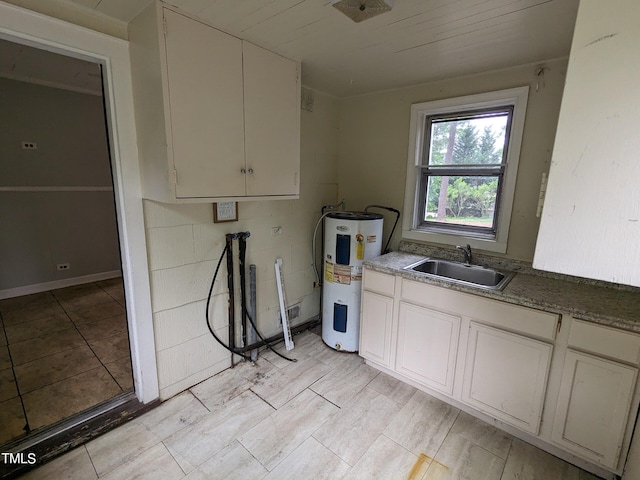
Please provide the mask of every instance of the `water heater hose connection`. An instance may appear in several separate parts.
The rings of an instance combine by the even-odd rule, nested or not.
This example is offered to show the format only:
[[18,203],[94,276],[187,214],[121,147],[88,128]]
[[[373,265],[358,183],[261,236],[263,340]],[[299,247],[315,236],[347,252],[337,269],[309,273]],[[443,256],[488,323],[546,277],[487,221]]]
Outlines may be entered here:
[[[321,216],[317,222],[315,226],[312,238],[312,265],[316,279],[315,286],[321,286],[322,284],[316,263],[316,244],[317,232],[319,227],[322,223],[323,219],[330,213],[334,211],[340,207],[342,211],[345,211],[346,205],[345,199],[342,199],[338,204],[332,205],[324,205],[321,210]],[[324,230],[322,237],[324,242]],[[328,208],[330,211],[325,213]]]
[[364,213],[368,213],[368,210],[371,208],[383,209],[392,212],[396,214],[396,218],[388,239],[382,253],[385,254],[390,252],[389,247],[390,242],[392,238],[398,222],[399,221],[400,213],[397,209],[390,207],[379,205],[369,205],[364,209]]

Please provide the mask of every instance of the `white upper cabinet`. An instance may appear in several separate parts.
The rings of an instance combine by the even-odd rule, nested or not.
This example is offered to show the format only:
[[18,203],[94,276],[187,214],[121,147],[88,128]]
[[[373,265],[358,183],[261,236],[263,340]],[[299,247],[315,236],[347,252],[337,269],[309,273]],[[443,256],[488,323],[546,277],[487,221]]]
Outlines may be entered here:
[[640,286],[640,250],[636,247],[640,234],[640,189],[637,182],[640,177],[640,81],[640,29],[637,22],[640,17],[640,3],[636,0],[618,0],[612,3],[598,0],[581,0],[579,8],[553,154],[548,186],[533,264],[535,268],[630,285]]
[[297,195],[299,191],[300,112],[299,77],[299,64],[250,43],[244,41],[243,48],[244,81],[245,139],[247,174],[247,195],[272,195],[276,192],[281,195]]
[[175,187],[176,197],[206,197],[212,194],[219,196],[234,196],[243,195],[245,191],[245,176],[241,171],[245,166],[244,138],[242,40],[164,8],[166,27],[165,39],[167,64],[167,87],[170,121],[169,144],[177,177]]
[[299,191],[300,115],[300,64],[253,45],[192,18],[171,7],[158,2],[152,4],[131,22],[129,29],[134,95],[144,197],[165,202],[185,202],[280,198],[297,198]]

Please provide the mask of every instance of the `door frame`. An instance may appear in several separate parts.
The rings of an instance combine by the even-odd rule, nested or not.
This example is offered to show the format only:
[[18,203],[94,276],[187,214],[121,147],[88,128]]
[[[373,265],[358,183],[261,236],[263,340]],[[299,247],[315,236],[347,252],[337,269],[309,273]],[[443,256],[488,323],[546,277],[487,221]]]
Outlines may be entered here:
[[109,137],[119,239],[121,247],[121,258],[127,307],[127,316],[135,394],[142,403],[149,403],[159,397],[158,381],[144,221],[141,184],[135,124],[128,42],[120,39],[18,7],[0,2],[0,38],[100,64],[103,68],[103,76],[105,95],[104,101]]

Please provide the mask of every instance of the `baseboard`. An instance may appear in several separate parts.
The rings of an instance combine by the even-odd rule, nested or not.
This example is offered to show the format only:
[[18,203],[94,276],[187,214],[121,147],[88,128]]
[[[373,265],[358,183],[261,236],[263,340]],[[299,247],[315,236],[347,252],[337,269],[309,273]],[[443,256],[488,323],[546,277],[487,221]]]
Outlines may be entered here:
[[104,280],[123,276],[120,270],[111,271],[93,274],[47,282],[17,287],[8,289],[0,290],[0,300],[3,299],[38,293],[61,288]]

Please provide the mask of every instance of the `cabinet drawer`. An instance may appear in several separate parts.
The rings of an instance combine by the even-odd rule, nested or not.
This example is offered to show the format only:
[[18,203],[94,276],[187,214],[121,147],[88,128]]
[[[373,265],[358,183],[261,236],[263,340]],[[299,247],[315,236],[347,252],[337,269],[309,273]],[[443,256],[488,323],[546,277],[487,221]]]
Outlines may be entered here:
[[569,339],[569,346],[580,350],[605,356],[635,365],[640,364],[640,335],[580,320],[574,320],[571,327]]
[[363,274],[363,289],[389,296],[394,296],[395,288],[395,276],[388,274],[378,272],[365,268]]
[[496,326],[514,332],[547,340],[555,340],[558,315],[503,302],[499,300],[489,299],[445,288],[414,281],[402,279],[402,298],[416,304],[427,306],[447,312],[452,312],[478,320],[485,324]]

